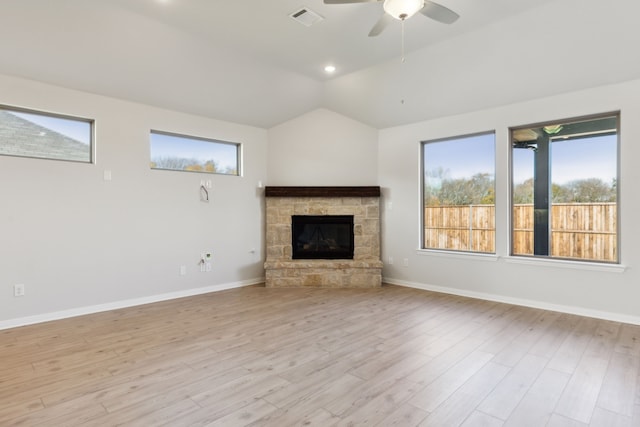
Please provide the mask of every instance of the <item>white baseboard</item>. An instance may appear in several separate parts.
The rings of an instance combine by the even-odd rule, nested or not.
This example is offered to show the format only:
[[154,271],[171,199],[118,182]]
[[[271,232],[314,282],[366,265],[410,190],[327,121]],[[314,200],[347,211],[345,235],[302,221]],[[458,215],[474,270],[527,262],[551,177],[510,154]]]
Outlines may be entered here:
[[[168,293],[89,306],[25,317],[0,321],[0,330],[74,317],[146,304],[238,288],[264,283],[264,277],[245,281],[229,283]],[[421,283],[398,280],[390,278],[383,278],[383,283],[467,297],[553,311],[631,324],[640,325],[640,317],[589,309],[580,307],[561,305],[533,300],[509,297],[493,294],[439,286]]]
[[640,325],[640,317],[612,312],[601,311],[580,307],[555,304],[541,301],[517,298],[493,294],[439,286],[421,283],[398,280],[390,278],[382,278],[383,283],[413,288],[442,293],[509,304],[534,308],[607,320],[636,325]]
[[222,284],[167,293],[132,299],[117,301],[109,303],[76,308],[30,316],[0,321],[0,330],[57,320],[85,315],[124,308],[180,298],[198,295],[254,285],[264,283],[264,278],[259,278],[244,281]]

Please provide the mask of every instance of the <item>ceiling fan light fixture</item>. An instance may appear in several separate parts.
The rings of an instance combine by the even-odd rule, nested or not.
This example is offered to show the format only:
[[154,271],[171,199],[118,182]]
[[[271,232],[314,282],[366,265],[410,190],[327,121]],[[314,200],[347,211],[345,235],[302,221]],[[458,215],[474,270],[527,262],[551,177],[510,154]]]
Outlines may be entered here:
[[425,3],[424,0],[385,0],[383,5],[384,11],[390,15],[394,18],[400,20],[404,20],[412,16],[423,8]]
[[550,135],[554,135],[558,133],[563,129],[563,125],[559,124],[557,125],[553,125],[545,126],[543,129],[545,132],[546,133]]

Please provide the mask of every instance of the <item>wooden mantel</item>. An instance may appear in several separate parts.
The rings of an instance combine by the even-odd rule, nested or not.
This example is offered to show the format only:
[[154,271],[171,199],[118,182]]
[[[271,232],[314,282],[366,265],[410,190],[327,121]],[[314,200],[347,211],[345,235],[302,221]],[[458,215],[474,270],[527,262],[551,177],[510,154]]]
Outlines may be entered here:
[[380,197],[380,186],[265,186],[265,197]]

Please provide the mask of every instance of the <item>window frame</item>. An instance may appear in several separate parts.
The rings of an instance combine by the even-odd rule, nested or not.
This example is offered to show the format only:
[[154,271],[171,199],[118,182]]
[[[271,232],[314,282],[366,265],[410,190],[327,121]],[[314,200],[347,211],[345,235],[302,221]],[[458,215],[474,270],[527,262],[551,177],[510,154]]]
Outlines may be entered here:
[[[443,254],[444,256],[473,257],[480,259],[497,260],[497,240],[496,207],[496,199],[497,195],[496,188],[497,181],[496,179],[497,173],[497,133],[494,128],[493,130],[482,131],[447,137],[424,140],[420,141],[420,165],[419,169],[420,177],[419,195],[420,199],[420,222],[420,232],[418,254]],[[493,185],[494,199],[493,222],[494,226],[493,233],[493,252],[486,252],[470,250],[426,247],[425,228],[426,223],[425,216],[426,205],[425,200],[425,191],[426,187],[425,176],[426,172],[425,155],[425,147],[429,144],[485,136],[493,135]]]
[[[529,264],[548,264],[580,268],[585,267],[595,270],[623,270],[621,248],[621,211],[620,207],[621,181],[621,164],[620,160],[621,144],[621,110],[600,113],[538,122],[528,124],[508,127],[509,148],[508,209],[508,228],[507,232],[509,237],[508,252],[509,262]],[[616,151],[615,155],[616,163],[616,172],[615,176],[616,182],[616,237],[615,241],[616,249],[616,261],[553,256],[553,255],[518,254],[514,253],[514,201],[514,131],[525,129],[537,128],[560,124],[564,125],[598,120],[607,118],[616,119]],[[552,184],[552,171],[550,165],[548,175],[550,188]],[[549,252],[551,252],[551,229],[549,225]],[[551,215],[552,201],[549,199],[549,218]]]
[[[192,135],[174,132],[151,129],[149,132],[149,164],[151,170],[180,172],[195,173],[202,173],[227,176],[233,176],[242,177],[242,143],[227,141],[206,137]],[[154,134],[191,140],[211,144],[226,145],[235,147],[235,153],[236,173],[213,172],[204,170],[198,170],[178,169],[168,168],[152,167],[153,160],[151,157],[152,138]]]
[[[0,104],[0,111],[29,114],[37,116],[41,116],[47,118],[59,119],[84,123],[89,124],[89,130],[88,134],[89,140],[89,154],[87,160],[79,160],[68,158],[62,158],[26,155],[5,153],[0,151],[0,157],[6,157],[30,159],[43,160],[48,160],[81,164],[96,164],[96,120],[91,118],[29,108],[15,106],[4,104]],[[71,140],[73,138],[63,134]],[[56,131],[56,133],[61,133]],[[42,126],[37,124],[35,125]]]

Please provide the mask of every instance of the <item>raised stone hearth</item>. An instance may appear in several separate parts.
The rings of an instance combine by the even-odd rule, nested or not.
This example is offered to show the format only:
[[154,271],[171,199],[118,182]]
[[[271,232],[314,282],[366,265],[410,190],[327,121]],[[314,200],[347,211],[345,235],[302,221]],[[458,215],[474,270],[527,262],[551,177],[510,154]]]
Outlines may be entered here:
[[[264,266],[266,274],[266,287],[275,287],[370,288],[381,286],[381,277],[382,263],[380,259],[380,187],[266,187],[266,232],[267,258]],[[292,259],[292,219],[293,215],[353,215],[354,252],[353,259]]]

